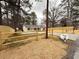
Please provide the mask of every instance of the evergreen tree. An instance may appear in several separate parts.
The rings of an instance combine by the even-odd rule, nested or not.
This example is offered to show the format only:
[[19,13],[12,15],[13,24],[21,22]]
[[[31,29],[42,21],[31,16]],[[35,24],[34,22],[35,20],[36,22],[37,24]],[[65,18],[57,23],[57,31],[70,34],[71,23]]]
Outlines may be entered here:
[[[16,28],[18,28],[23,31],[22,28],[24,21],[23,21],[24,19],[23,19],[23,16],[27,16],[27,15],[30,15],[28,13],[31,9],[32,5],[30,4],[29,0],[0,0],[0,24],[2,24],[4,22],[2,21],[2,17],[5,20],[5,23],[9,26],[13,27],[15,29],[15,31],[17,31]],[[29,10],[28,11],[25,11],[25,8],[29,8]],[[2,12],[2,10],[5,10]],[[6,16],[5,15],[6,15]],[[4,18],[5,17],[5,18]],[[10,18],[10,19],[9,19]]]
[[37,21],[36,19],[37,17],[35,13],[36,12],[33,12],[31,13],[32,25],[36,25]]
[[73,5],[72,12],[73,10],[72,15],[73,13],[73,18],[76,20],[79,16],[79,0],[74,0]]
[[1,1],[0,3],[0,25],[2,25],[2,16],[1,5]]

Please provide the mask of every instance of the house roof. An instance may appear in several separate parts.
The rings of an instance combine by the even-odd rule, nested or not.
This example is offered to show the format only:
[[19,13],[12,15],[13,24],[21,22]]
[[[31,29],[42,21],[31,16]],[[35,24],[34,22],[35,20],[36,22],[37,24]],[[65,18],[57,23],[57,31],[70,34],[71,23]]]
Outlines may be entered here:
[[45,28],[45,26],[39,25],[24,25],[25,27],[30,28]]

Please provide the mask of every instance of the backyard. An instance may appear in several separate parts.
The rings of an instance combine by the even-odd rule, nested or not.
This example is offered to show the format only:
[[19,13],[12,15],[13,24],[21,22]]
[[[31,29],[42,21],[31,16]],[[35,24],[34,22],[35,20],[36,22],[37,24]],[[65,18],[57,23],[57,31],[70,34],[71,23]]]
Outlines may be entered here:
[[79,59],[79,0],[0,0],[0,59]]
[[7,35],[9,36],[5,35],[4,34],[9,34],[7,32],[8,30],[5,31],[5,28],[4,30],[5,32],[0,31],[3,33],[3,35],[4,35],[1,39],[0,37],[0,58],[3,59],[54,59],[52,58],[56,59],[60,59],[64,58],[67,54],[67,50],[68,46],[67,44],[62,42],[59,38],[60,37],[49,35],[49,38],[47,39],[45,39],[45,33],[42,33],[42,34],[38,32],[37,34],[37,32],[33,33],[33,34],[29,32],[29,35],[28,33],[26,34],[22,34],[22,32],[13,33],[13,30],[12,32],[10,31],[8,32],[12,34]]
[[[20,32],[14,32],[12,28],[6,26],[4,27],[3,25],[1,28],[0,26],[1,30],[2,28],[5,30],[0,31],[1,35],[0,36],[1,37],[0,40],[0,58],[3,59],[23,59],[21,58],[26,59],[54,59],[52,58],[57,59],[63,59],[63,58],[65,59],[70,57],[71,56],[67,57],[67,56],[69,52],[68,53],[69,47],[71,50],[70,46],[71,42],[75,42],[73,41],[69,41],[69,39],[66,43],[60,39],[58,38],[60,37],[50,34],[49,34],[49,38],[47,39],[45,39],[45,31],[30,31],[24,32],[18,31]],[[61,30],[62,29],[60,28],[58,29],[56,33],[61,33],[63,32],[59,32],[61,31],[59,30],[64,31],[68,29],[65,29]],[[55,30],[56,32],[56,28],[53,28],[53,32]],[[50,30],[52,34],[52,30],[50,28],[49,33],[50,33]],[[8,30],[7,30],[3,28],[8,28]],[[70,28],[69,26],[69,28],[67,27],[69,30]],[[64,32],[63,33],[67,33],[68,32]],[[69,31],[68,33],[70,33]],[[78,35],[78,32],[77,33]]]

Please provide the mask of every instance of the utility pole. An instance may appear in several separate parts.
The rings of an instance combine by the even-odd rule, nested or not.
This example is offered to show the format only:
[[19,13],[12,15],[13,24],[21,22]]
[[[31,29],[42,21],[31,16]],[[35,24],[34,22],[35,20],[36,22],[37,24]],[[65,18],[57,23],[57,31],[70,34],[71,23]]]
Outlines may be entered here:
[[48,19],[49,7],[49,0],[47,0],[46,9],[46,39],[48,39]]
[[[49,6],[49,0],[47,0],[46,9],[46,39],[48,39],[48,18]],[[34,0],[37,1],[42,2],[42,0]]]

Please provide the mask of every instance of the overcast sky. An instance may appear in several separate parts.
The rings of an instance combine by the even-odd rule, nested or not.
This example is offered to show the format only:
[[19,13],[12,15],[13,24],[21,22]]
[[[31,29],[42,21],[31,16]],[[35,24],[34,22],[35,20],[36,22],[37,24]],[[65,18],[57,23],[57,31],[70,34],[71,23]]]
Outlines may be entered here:
[[[32,10],[35,11],[38,19],[39,24],[43,18],[43,12],[46,8],[46,0],[40,0],[43,2],[34,1],[36,0],[30,0],[33,2],[33,6]],[[51,0],[50,1],[52,5],[55,1],[57,1],[57,5],[56,3],[57,6],[59,4],[61,0]],[[50,4],[49,3],[49,5],[50,5]]]

